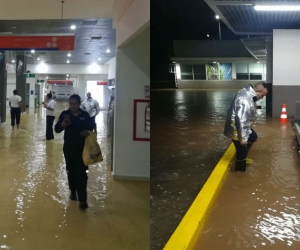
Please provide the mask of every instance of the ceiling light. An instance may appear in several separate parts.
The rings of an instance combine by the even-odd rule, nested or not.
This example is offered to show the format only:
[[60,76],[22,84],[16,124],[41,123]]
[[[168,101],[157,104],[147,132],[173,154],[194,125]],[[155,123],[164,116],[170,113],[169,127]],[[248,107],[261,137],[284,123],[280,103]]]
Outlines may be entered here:
[[31,50],[31,53],[35,53],[35,50]]
[[110,53],[110,49],[108,49],[107,48],[106,53]]
[[210,37],[209,33],[208,35],[207,33],[207,37]]
[[48,77],[47,75],[46,79],[50,78]]
[[216,64],[218,62],[215,61],[212,63]]
[[260,63],[260,61],[257,61],[257,63]]
[[71,54],[69,52],[67,56],[70,57],[71,57]]
[[99,57],[98,60],[99,61],[103,60]]
[[219,15],[216,15],[216,19],[220,19]]
[[18,27],[12,27],[12,29],[16,29]]
[[254,6],[254,8],[256,11],[300,11],[300,5],[258,5]]
[[12,60],[12,63],[15,63],[15,60]]
[[76,28],[76,26],[75,25],[71,25],[71,27],[69,27],[73,30],[77,29]]
[[69,77],[69,75],[65,75],[68,77]]
[[69,59],[68,61],[67,59],[67,63],[70,63]]
[[37,59],[38,60],[40,60],[39,56]]

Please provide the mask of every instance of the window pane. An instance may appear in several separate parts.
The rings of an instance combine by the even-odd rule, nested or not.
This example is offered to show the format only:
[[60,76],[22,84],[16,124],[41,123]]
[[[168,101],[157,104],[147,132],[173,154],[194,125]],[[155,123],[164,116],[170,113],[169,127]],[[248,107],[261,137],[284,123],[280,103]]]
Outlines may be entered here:
[[248,73],[237,73],[236,75],[236,79],[239,80],[249,80],[249,76]]
[[250,80],[262,80],[262,74],[257,74],[254,73],[250,74]]
[[232,80],[232,64],[230,63],[224,63],[220,64],[220,80]]
[[193,65],[194,73],[194,79],[197,80],[206,80],[206,74],[205,65]]
[[220,79],[219,70],[219,64],[215,63],[213,64],[208,64],[206,65],[207,79],[210,80],[218,80]]
[[249,66],[249,71],[250,75],[252,73],[258,74],[262,74],[263,72],[263,64],[261,63],[250,63]]
[[244,73],[242,74],[248,73],[248,64],[246,63],[237,63],[236,66],[236,70],[237,74],[240,73]]
[[192,80],[193,78],[193,66],[191,65],[180,65],[181,71],[181,79],[186,80]]

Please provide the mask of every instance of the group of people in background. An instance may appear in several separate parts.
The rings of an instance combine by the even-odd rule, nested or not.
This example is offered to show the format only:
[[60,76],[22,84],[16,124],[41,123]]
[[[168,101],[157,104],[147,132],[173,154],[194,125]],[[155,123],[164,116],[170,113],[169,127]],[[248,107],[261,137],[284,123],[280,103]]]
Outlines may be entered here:
[[[69,99],[69,108],[61,113],[57,122],[54,128],[56,133],[60,133],[64,130],[64,140],[63,151],[65,159],[70,193],[70,200],[79,200],[79,208],[84,209],[88,208],[87,199],[87,178],[88,166],[85,166],[82,157],[85,139],[89,135],[89,131],[93,131],[97,132],[96,117],[100,111],[100,107],[98,101],[92,98],[91,93],[87,93],[87,98],[82,102],[79,95],[73,94]],[[47,94],[47,100],[41,104],[46,110],[46,140],[54,140],[53,125],[56,113],[56,108],[55,93],[51,92]],[[14,89],[13,96],[9,98],[9,105],[11,109],[11,125],[14,130],[15,123],[19,129],[21,113],[25,111],[21,96],[19,96],[17,90]]]

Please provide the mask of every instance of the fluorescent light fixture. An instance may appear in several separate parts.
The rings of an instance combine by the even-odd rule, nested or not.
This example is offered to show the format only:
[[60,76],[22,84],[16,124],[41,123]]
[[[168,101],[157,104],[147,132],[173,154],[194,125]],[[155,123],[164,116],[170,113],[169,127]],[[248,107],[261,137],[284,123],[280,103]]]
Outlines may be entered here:
[[71,57],[71,54],[69,52],[67,56],[70,57]]
[[68,61],[67,59],[67,63],[70,63],[69,59]]
[[71,25],[71,27],[69,27],[73,30],[77,29],[76,28],[76,26],[75,25]]
[[216,19],[220,19],[219,15],[216,15]]
[[98,60],[99,61],[103,60],[99,57]]
[[69,77],[68,73],[66,76]]
[[257,11],[300,11],[300,5],[255,5],[254,8]]
[[31,53],[35,53],[35,50],[31,50]]
[[15,63],[15,60],[12,60],[12,63]]
[[215,61],[212,63],[216,64],[218,62]]
[[38,56],[37,60],[39,61],[40,59]]
[[110,53],[110,49],[108,49],[107,48],[106,53]]

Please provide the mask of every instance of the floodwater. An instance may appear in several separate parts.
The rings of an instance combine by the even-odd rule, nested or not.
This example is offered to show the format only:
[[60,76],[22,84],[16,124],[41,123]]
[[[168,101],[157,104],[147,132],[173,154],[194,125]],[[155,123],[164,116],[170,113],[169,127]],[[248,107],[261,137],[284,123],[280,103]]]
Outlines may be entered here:
[[232,172],[233,164],[218,195],[209,213],[195,250],[202,249],[206,250],[219,249],[225,250],[238,249],[264,249],[271,250],[294,249],[300,249],[300,156],[297,151],[294,134],[290,123],[283,126],[279,123],[278,119],[272,119],[263,124],[257,125],[256,128],[260,139],[254,144],[249,153],[249,157],[254,160],[254,164],[249,166],[246,173]]
[[[132,249],[140,250],[149,248],[149,184],[144,182],[113,181],[110,170],[110,143],[106,135],[106,112],[101,112],[97,118],[98,132],[98,142],[100,143],[104,159],[103,163],[90,166],[88,184],[88,198],[89,208],[85,211],[79,210],[77,201],[70,201],[65,168],[65,163],[62,151],[63,139],[63,133],[55,135],[55,141],[45,141],[45,109],[38,110],[30,109],[27,114],[22,114],[20,129],[12,131],[8,114],[6,124],[0,125],[0,191],[0,248],[21,250],[48,249],[96,249],[111,250]],[[62,104],[58,103],[57,117],[64,108]]]
[[163,91],[153,91],[151,94],[151,127],[151,205],[151,250],[161,250],[164,246],[176,228],[214,168],[226,150],[230,142],[223,134],[223,129],[227,111],[232,100],[236,93],[235,90],[167,90]]

